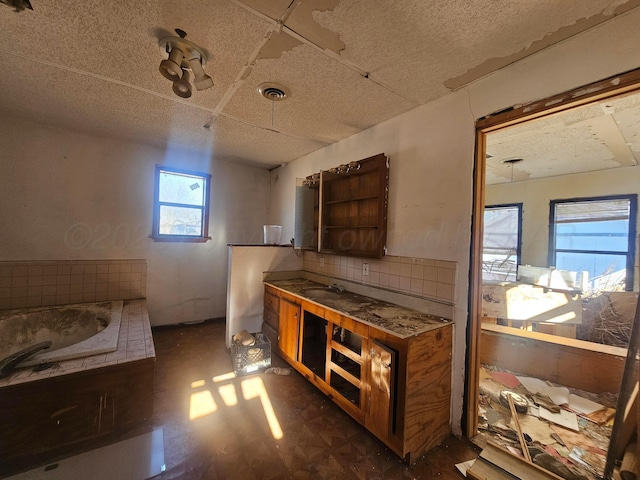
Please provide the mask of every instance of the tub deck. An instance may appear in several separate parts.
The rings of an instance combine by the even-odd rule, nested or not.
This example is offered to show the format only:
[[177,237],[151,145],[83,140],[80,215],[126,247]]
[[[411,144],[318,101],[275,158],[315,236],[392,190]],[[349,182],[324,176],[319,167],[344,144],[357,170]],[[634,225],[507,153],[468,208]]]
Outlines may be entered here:
[[117,351],[82,358],[63,361],[46,370],[35,372],[31,368],[21,369],[0,381],[0,406],[3,433],[0,437],[0,477],[48,462],[75,450],[87,448],[99,441],[149,423],[153,413],[153,395],[155,352],[145,299],[124,301]]
[[0,393],[4,393],[2,389],[7,386],[21,384],[27,382],[79,372],[144,359],[155,359],[155,352],[145,299],[124,301],[118,341],[117,351],[63,361],[48,369],[38,372],[34,372],[31,367],[17,370],[9,376],[0,380]]

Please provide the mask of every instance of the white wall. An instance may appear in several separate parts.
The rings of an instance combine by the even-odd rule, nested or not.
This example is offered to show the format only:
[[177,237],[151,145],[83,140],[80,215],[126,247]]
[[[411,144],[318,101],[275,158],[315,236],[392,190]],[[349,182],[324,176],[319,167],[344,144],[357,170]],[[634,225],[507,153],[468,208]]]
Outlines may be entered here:
[[[510,183],[488,186],[485,191],[485,205],[494,205],[516,203],[523,203],[522,234],[522,264],[541,266],[547,266],[550,201],[554,200],[623,194],[640,194],[640,166],[603,171]],[[637,230],[640,223],[636,218]]]
[[[143,258],[148,264],[147,297],[151,323],[155,325],[195,321],[225,316],[228,260],[228,243],[262,242],[262,225],[266,223],[270,173],[264,170],[198,156],[192,153],[173,151],[87,135],[35,124],[14,118],[0,118],[0,260],[54,260]],[[157,243],[150,239],[154,188],[154,171],[156,163],[211,173],[210,241],[203,243]]]
[[465,88],[338,143],[310,154],[272,172],[269,222],[283,224],[284,239],[293,236],[295,179],[343,163],[383,152],[391,157],[388,254],[432,258],[458,262],[454,316],[455,326],[452,404],[452,426],[454,433],[461,433],[460,424],[463,402],[468,300],[468,285],[475,134],[474,120],[504,108],[540,99],[629,70],[640,67],[640,28],[640,9],[635,9],[600,26],[587,33],[579,35],[484,78]]

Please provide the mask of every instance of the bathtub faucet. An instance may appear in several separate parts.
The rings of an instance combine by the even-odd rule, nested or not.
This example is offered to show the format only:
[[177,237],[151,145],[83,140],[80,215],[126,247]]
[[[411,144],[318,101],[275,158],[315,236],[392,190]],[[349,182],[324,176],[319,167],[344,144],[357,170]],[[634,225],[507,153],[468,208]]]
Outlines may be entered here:
[[52,345],[52,341],[49,340],[32,345],[24,349],[14,353],[1,360],[0,361],[0,378],[3,378],[11,374],[17,365],[31,356],[42,350],[47,349]]

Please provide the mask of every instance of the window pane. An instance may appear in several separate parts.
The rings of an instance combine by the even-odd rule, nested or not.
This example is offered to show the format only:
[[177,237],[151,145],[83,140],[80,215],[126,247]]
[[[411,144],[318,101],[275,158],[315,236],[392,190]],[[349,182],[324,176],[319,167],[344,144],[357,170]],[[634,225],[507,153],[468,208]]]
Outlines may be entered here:
[[518,236],[519,214],[519,207],[486,207],[484,213],[483,261],[483,280],[515,281],[516,277],[518,258],[517,259],[519,241]]
[[614,199],[612,200],[598,200],[558,203],[555,210],[556,222],[560,223],[567,221],[595,221],[604,220],[629,219],[630,203],[628,199]]
[[189,205],[200,206],[204,206],[205,183],[205,179],[201,177],[175,173],[171,172],[161,171],[159,178],[159,201],[164,202],[177,203]]
[[617,220],[613,221],[605,221],[562,223],[556,225],[556,249],[589,250],[627,252],[628,246],[629,222],[622,220]]
[[198,208],[180,207],[166,206],[160,205],[160,224],[159,233],[163,235],[179,235],[202,236],[202,209]]
[[576,271],[587,271],[589,276],[589,290],[594,288],[601,290],[614,290],[616,285],[620,285],[624,290],[626,278],[626,255],[611,255],[568,253],[558,252],[556,256],[557,269]]

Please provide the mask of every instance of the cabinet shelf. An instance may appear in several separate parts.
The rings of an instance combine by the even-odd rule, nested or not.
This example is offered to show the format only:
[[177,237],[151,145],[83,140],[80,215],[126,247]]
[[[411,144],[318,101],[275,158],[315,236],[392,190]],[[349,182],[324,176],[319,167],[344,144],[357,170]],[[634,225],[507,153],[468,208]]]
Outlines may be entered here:
[[325,202],[325,205],[330,205],[343,203],[363,201],[368,200],[378,199],[381,197],[378,195],[368,195],[370,196],[352,197],[351,197],[347,199],[343,199],[329,200]]
[[345,380],[351,384],[359,389],[361,388],[361,380],[344,369],[340,366],[332,362],[331,363],[331,370],[339,375]]
[[363,362],[362,357],[347,347],[335,341],[331,341],[331,348],[337,352],[342,354],[358,364],[362,364]]
[[376,229],[381,228],[377,225],[325,225],[324,228],[329,229]]

